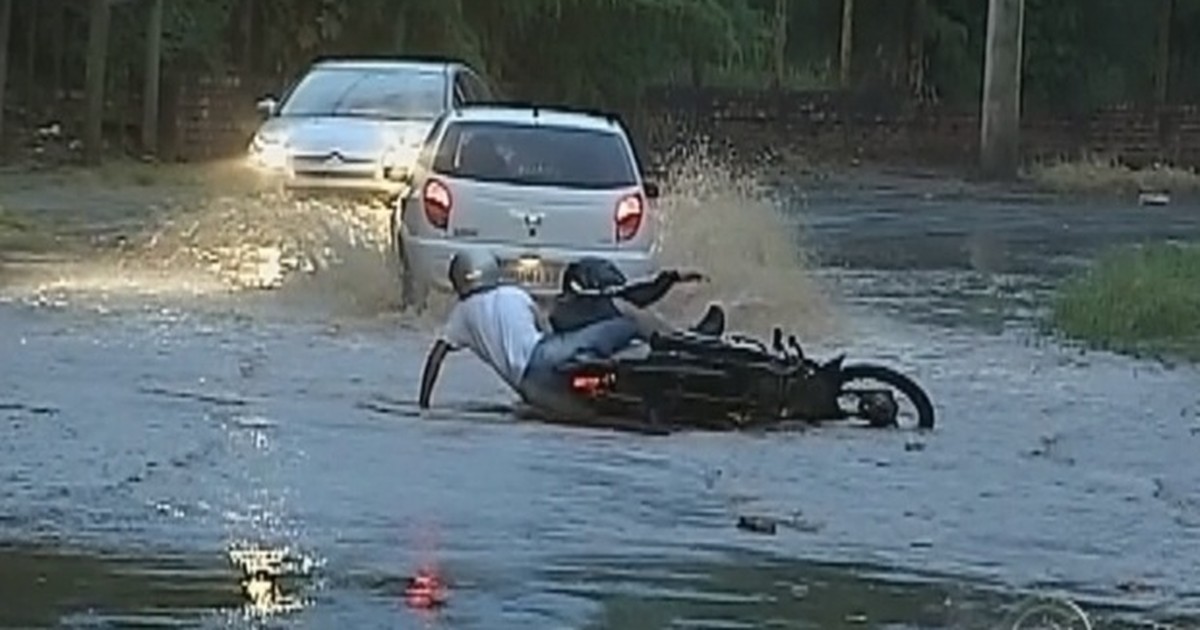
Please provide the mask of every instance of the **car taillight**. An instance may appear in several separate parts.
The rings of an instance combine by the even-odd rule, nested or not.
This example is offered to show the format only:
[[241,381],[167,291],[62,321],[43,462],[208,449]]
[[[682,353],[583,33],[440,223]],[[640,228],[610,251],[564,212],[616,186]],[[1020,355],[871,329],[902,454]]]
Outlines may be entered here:
[[631,239],[638,233],[644,215],[645,205],[641,195],[635,193],[623,197],[616,205],[614,217],[617,241],[623,241]]
[[423,189],[422,196],[424,212],[429,222],[435,227],[443,230],[447,228],[452,207],[452,197],[450,191],[446,185],[435,179],[429,179]]

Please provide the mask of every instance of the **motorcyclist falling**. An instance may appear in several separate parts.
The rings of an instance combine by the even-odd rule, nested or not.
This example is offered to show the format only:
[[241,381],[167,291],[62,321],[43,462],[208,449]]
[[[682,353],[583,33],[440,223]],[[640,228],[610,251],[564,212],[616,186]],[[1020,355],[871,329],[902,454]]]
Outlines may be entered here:
[[[646,309],[660,300],[677,284],[705,281],[705,277],[700,273],[671,270],[660,271],[652,280],[630,283],[624,273],[608,259],[597,257],[583,257],[569,264],[563,273],[561,293],[554,300],[549,317],[549,323],[554,331],[575,330],[600,321],[623,316],[621,302],[627,303],[638,309]],[[691,330],[701,334],[719,336],[724,333],[725,319],[723,310],[718,305],[711,305],[703,317]],[[660,320],[640,327],[664,331]],[[635,317],[647,317],[641,313],[636,313]]]
[[487,364],[530,405],[569,419],[593,417],[593,412],[569,394],[569,377],[564,369],[578,357],[609,358],[639,338],[647,338],[656,332],[669,334],[677,331],[658,316],[620,297],[608,300],[617,314],[568,322],[568,328],[553,329],[530,294],[521,287],[503,282],[499,262],[492,253],[476,249],[464,249],[454,254],[449,265],[449,280],[458,299],[449,314],[441,335],[430,350],[424,366],[419,397],[419,407],[427,409],[442,363],[449,352],[466,348]]

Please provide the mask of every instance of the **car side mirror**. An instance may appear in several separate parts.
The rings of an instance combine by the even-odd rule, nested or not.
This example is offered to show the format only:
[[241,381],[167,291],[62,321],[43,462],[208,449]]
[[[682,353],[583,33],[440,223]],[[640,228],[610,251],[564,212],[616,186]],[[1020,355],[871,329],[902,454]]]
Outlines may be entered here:
[[256,110],[261,114],[267,117],[271,117],[275,114],[278,104],[275,98],[270,96],[267,96],[256,102]]
[[644,193],[648,199],[655,199],[659,198],[661,192],[657,183],[653,182],[645,182],[643,185]]

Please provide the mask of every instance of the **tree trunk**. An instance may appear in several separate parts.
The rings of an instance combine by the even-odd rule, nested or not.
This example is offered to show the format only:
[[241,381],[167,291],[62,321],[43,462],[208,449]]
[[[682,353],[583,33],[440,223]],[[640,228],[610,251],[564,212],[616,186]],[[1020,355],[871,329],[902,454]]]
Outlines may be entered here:
[[254,22],[255,16],[253,3],[249,0],[243,0],[239,6],[239,27],[241,39],[239,49],[239,62],[244,78],[248,78],[254,74],[254,58],[253,44]]
[[909,8],[906,56],[907,65],[906,80],[910,96],[920,100],[924,94],[924,46],[927,0],[910,0]]
[[50,26],[53,30],[51,51],[52,61],[52,90],[51,95],[54,102],[59,102],[60,94],[64,92],[65,66],[65,55],[66,27],[68,11],[65,0],[56,0],[53,13],[55,18]]
[[103,133],[105,73],[106,68],[110,13],[108,0],[90,0],[89,21],[88,50],[86,62],[86,118],[84,144],[85,160],[88,164],[95,165],[100,163],[103,150]]
[[13,0],[0,0],[0,156],[6,147],[4,140],[4,104],[7,100],[5,92],[7,75],[9,39]]
[[158,142],[158,124],[160,93],[160,73],[162,40],[163,0],[151,0],[147,22],[143,95],[142,138],[143,151],[157,156]]
[[407,46],[407,39],[409,21],[408,16],[409,10],[407,4],[401,3],[396,7],[396,13],[393,20],[392,31],[392,49],[395,54],[402,54],[406,52]]
[[840,46],[839,64],[840,78],[840,86],[844,89],[848,89],[851,84],[851,64],[853,45],[853,32],[854,0],[842,0],[842,12]]
[[1167,103],[1169,92],[1170,58],[1171,49],[1170,44],[1170,38],[1174,0],[1160,0],[1158,15],[1157,58],[1155,78],[1156,98],[1156,104],[1161,106]]
[[786,66],[787,22],[787,0],[775,0],[774,37],[774,80],[776,89],[782,89],[785,80]]
[[24,101],[26,108],[30,111],[36,111],[36,95],[38,83],[36,77],[38,20],[42,1],[28,2],[27,9],[27,22],[24,26],[26,37],[26,41],[24,46],[25,54],[24,89]]

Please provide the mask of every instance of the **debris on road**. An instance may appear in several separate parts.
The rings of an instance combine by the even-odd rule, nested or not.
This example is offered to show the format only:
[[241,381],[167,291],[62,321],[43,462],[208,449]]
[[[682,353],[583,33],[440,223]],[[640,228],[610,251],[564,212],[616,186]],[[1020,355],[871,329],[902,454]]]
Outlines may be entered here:
[[742,530],[760,534],[773,535],[777,532],[777,519],[765,516],[752,516],[744,515],[739,517],[737,527]]

